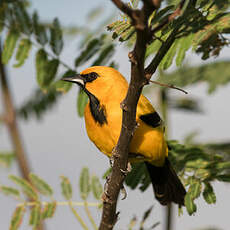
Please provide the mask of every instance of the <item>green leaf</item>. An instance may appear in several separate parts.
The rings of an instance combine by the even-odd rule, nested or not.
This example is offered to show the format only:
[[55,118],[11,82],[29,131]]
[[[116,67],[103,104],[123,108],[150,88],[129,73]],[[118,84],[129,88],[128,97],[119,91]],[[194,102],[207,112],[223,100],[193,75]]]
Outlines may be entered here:
[[33,25],[34,31],[36,36],[35,37],[38,43],[42,45],[43,47],[48,41],[46,30],[44,26],[39,24],[38,19],[39,21],[38,15],[35,11],[32,18],[33,20]]
[[32,45],[29,39],[22,39],[19,44],[18,49],[16,55],[16,60],[19,62],[16,64],[14,64],[14,67],[18,67],[22,66],[27,58],[28,58],[29,52],[31,49]]
[[48,88],[55,77],[58,69],[59,63],[58,59],[55,59],[48,61],[47,57],[47,53],[42,49],[41,49],[37,52],[36,57],[36,67],[37,77],[37,81],[40,87],[44,90]]
[[131,0],[132,6],[134,9],[137,8],[139,1],[140,0]]
[[2,60],[3,64],[7,64],[11,57],[12,57],[14,50],[16,46],[17,41],[19,37],[19,33],[13,30],[10,30],[8,33],[7,38],[5,40],[2,53]]
[[129,40],[135,33],[135,28],[133,27],[129,27],[128,29],[124,31],[120,34],[119,41],[122,42]]
[[222,175],[217,175],[216,178],[217,180],[225,182],[230,182],[230,174],[220,174]]
[[[121,22],[119,26],[115,27],[114,33],[112,34],[112,38],[115,39],[123,34],[123,37],[127,31],[129,31],[128,34],[131,34],[132,25],[130,23],[126,22]],[[124,40],[122,39],[118,40],[122,42]],[[131,36],[128,37],[131,38]]]
[[177,48],[179,44],[179,40],[176,40],[171,47],[162,60],[160,64],[160,68],[163,70],[166,70],[167,69],[172,65],[173,61],[174,58],[177,50]]
[[21,188],[25,195],[29,197],[30,199],[34,200],[38,200],[38,196],[34,189],[26,180],[16,176],[12,175],[10,175],[9,178],[10,179]]
[[114,31],[114,30],[122,25],[123,25],[123,21],[122,20],[118,20],[108,25],[107,28],[108,31]]
[[[70,90],[73,84],[72,83],[60,80],[54,83],[54,88],[57,90],[55,91],[66,93]],[[73,76],[77,73],[76,72],[72,70],[68,70],[63,74],[62,78],[65,77]]]
[[40,49],[36,54],[36,66],[37,78],[37,82],[40,87],[43,88],[45,84],[45,79],[47,75],[46,70],[47,63],[48,59],[47,61],[47,56],[46,52],[42,49]]
[[53,217],[56,210],[57,205],[56,201],[48,203],[44,206],[44,209],[42,211],[41,218],[44,219]]
[[39,203],[37,204],[32,207],[30,216],[29,223],[30,225],[36,227],[40,224],[41,218],[41,207]]
[[72,187],[68,178],[63,176],[61,176],[62,181],[61,183],[62,193],[65,198],[65,199],[70,200],[72,197]]
[[191,215],[196,212],[197,208],[192,198],[188,192],[185,197],[185,204],[188,214]]
[[91,58],[92,58],[95,53],[97,53],[100,48],[102,43],[101,39],[92,39],[87,45],[76,59],[75,62],[75,67],[79,67],[77,66],[81,65],[87,61]]
[[80,89],[78,94],[77,103],[77,109],[79,117],[83,117],[84,115],[84,111],[86,104],[87,106],[88,101],[88,97],[86,93],[81,89]]
[[83,168],[80,175],[80,181],[79,185],[80,189],[81,197],[83,200],[86,200],[89,194],[90,190],[90,181],[89,172],[88,168]]
[[216,196],[213,189],[212,185],[209,183],[205,183],[205,187],[203,192],[203,196],[205,200],[208,204],[212,204],[216,203]]
[[[132,168],[131,172],[127,175],[125,181],[128,186],[132,189],[135,189],[138,185],[139,184],[142,182],[143,178],[145,178],[147,174],[145,165],[144,163],[134,163],[136,164],[132,164]],[[148,187],[147,185],[146,188]]]
[[219,170],[223,171],[222,170],[226,169],[230,169],[230,162],[220,162],[215,165],[215,169]]
[[30,173],[29,176],[30,180],[36,189],[42,194],[46,196],[51,196],[53,195],[53,191],[51,187],[42,179],[38,176],[36,174]]
[[46,65],[46,76],[44,80],[44,87],[48,87],[54,79],[58,70],[59,62],[59,60],[58,59],[55,59],[48,61]]
[[196,180],[196,181],[193,182],[190,186],[188,192],[190,195],[191,199],[195,199],[199,197],[201,192],[202,186],[201,182]]
[[5,9],[2,7],[0,7],[0,35],[3,30],[4,28],[5,12]]
[[32,25],[31,20],[27,12],[23,3],[18,1],[14,6],[14,11],[20,30],[24,33],[28,35],[31,35],[32,31]]
[[58,18],[55,18],[53,22],[53,24],[50,30],[51,34],[51,38],[50,43],[52,50],[55,54],[59,56],[63,48],[63,44],[62,31],[60,27],[60,24]]
[[17,207],[13,214],[12,219],[11,217],[10,230],[15,230],[19,229],[20,226],[22,222],[22,220],[26,210],[24,206],[21,206]]
[[1,164],[6,167],[10,167],[12,163],[12,162],[15,158],[15,154],[8,152],[0,152],[0,164]]
[[71,89],[73,84],[72,83],[60,80],[59,80],[53,84],[54,87],[56,91],[64,93],[66,93]]
[[154,53],[160,48],[162,44],[161,41],[157,40],[155,40],[155,41],[151,43],[151,44],[147,46],[146,55],[145,53],[145,58],[149,57],[150,55]]
[[153,204],[152,206],[149,207],[151,208],[149,208],[144,212],[141,223],[142,223],[143,226],[144,223],[148,218],[152,212],[153,208]]
[[[155,15],[151,21],[152,26],[153,25],[156,25],[157,22],[158,24],[161,18],[162,20],[162,18],[165,14],[170,12],[174,7],[174,5],[170,5],[168,6],[167,6],[155,14]],[[168,15],[167,16],[168,18]]]
[[[209,93],[213,93],[218,87],[218,86],[225,85],[230,82],[230,62],[228,61],[223,61],[219,62],[215,62],[201,65],[193,67],[185,66],[184,67],[169,74],[163,73],[157,80],[163,83],[172,84],[179,87],[183,87],[199,83],[200,82],[207,82],[209,87],[208,90]],[[221,71],[221,75],[219,74]]]
[[92,22],[100,17],[101,14],[103,13],[104,9],[102,6],[97,6],[99,7],[96,7],[91,10],[90,11],[87,16],[87,20],[89,22],[87,23]]
[[98,200],[100,200],[103,192],[103,189],[99,179],[97,176],[92,176],[91,182],[91,186],[94,197]]
[[19,190],[16,189],[12,187],[4,186],[0,186],[0,192],[1,192],[6,195],[8,196],[9,195],[15,197],[13,198],[18,198],[20,197],[20,193]]
[[187,36],[186,37],[179,40],[179,44],[178,53],[176,59],[176,65],[179,66],[181,65],[185,57],[185,55],[189,48],[191,47],[194,36],[191,32],[191,34]]
[[110,44],[108,45],[103,49],[102,50],[99,55],[99,56],[94,62],[92,65],[93,66],[101,66],[106,65],[108,61],[113,55],[115,51],[114,46],[113,44]]
[[29,95],[28,97],[23,104],[17,111],[17,113],[21,118],[25,119],[32,118],[32,116],[36,116],[37,119],[40,119],[41,117],[47,110],[52,108],[58,100],[58,99],[61,94],[57,92],[53,89],[51,87],[47,93],[45,93],[39,89],[35,89],[32,95]]

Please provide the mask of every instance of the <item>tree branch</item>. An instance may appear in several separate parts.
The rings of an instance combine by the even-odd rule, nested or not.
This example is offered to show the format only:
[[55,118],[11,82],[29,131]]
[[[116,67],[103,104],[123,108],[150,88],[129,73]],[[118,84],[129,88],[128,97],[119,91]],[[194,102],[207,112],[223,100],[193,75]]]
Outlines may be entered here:
[[145,75],[148,80],[151,78],[151,77],[155,72],[158,66],[163,58],[174,42],[176,38],[176,34],[177,34],[179,28],[175,28],[171,33],[164,43],[163,43],[155,56],[148,66],[145,69]]
[[180,91],[186,94],[188,94],[188,92],[180,88],[173,86],[175,85],[170,85],[166,84],[151,80],[148,81],[151,82],[151,83],[159,85],[165,87],[175,89]]
[[[29,165],[24,148],[23,147],[21,136],[18,128],[18,124],[17,124],[15,111],[12,98],[9,87],[5,69],[3,63],[2,65],[1,39],[0,41],[0,79],[3,103],[5,108],[5,113],[3,117],[2,115],[3,121],[4,121],[8,128],[11,139],[12,145],[13,145],[19,167],[20,172],[23,178],[24,178],[29,181],[29,175],[30,169]],[[39,227],[40,230],[44,229],[42,225],[42,223]]]
[[[120,136],[117,144],[113,152],[113,157],[114,161],[111,175],[108,181],[108,188],[104,195],[103,210],[102,217],[100,225],[99,230],[111,230],[116,222],[118,214],[116,212],[117,199],[125,177],[124,171],[127,169],[128,157],[129,145],[131,141],[134,130],[136,126],[136,109],[139,98],[143,87],[147,82],[144,73],[144,60],[149,30],[148,27],[148,18],[152,12],[149,10],[147,10],[147,5],[144,1],[144,4],[137,19],[139,25],[144,25],[141,27],[135,25],[137,36],[136,43],[134,49],[131,54],[131,80],[126,97],[122,103],[121,102],[121,107],[123,112],[122,121],[122,127]],[[122,5],[121,1],[112,1],[117,5],[122,9]]]
[[131,8],[126,4],[124,3],[120,0],[112,0],[112,1],[116,6],[121,11],[126,14],[132,19],[133,19],[133,12],[132,8]]
[[5,122],[8,128],[11,138],[12,144],[13,144],[16,155],[19,165],[20,172],[23,177],[24,178],[28,180],[29,178],[28,176],[30,171],[29,166],[29,164],[26,158],[26,156],[22,143],[16,119],[16,117],[13,104],[11,95],[8,83],[4,66],[2,63],[1,56],[1,47],[0,50],[0,79],[2,91],[2,96],[5,109],[5,116],[3,116]]

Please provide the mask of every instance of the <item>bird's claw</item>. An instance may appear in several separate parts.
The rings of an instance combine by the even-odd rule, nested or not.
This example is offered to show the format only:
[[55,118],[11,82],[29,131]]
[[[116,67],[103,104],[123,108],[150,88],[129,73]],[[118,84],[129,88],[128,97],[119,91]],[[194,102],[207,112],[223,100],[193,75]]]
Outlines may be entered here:
[[122,183],[121,192],[123,196],[121,199],[122,200],[126,199],[127,197],[127,193],[125,188],[123,184]]

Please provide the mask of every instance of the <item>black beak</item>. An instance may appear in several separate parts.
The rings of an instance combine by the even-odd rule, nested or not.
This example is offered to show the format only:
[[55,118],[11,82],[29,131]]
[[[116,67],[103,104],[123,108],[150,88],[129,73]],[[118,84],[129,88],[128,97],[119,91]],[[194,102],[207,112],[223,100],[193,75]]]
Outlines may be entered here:
[[79,86],[84,87],[85,85],[85,81],[84,77],[83,77],[79,74],[76,75],[68,77],[65,77],[61,79],[61,80],[69,82],[78,84]]

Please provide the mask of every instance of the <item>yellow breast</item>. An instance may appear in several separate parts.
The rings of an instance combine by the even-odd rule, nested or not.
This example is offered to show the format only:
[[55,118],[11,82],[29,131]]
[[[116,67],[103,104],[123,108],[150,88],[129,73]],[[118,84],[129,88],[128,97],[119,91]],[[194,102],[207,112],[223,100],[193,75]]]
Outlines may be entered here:
[[[132,158],[130,162],[137,161],[137,159],[150,161],[154,163],[155,165],[160,166],[164,163],[164,160],[168,153],[166,144],[164,139],[163,128],[161,127],[154,128],[146,124],[141,120],[140,121],[139,116],[145,114],[155,112],[154,108],[152,106],[146,98],[142,94],[137,107],[137,120],[138,126],[135,131],[130,146],[130,151],[132,154],[136,154],[144,158]],[[95,122],[94,118],[92,117],[89,104],[88,103],[85,109],[85,120],[87,133],[91,141],[96,145],[99,150],[105,154],[110,157],[113,149],[117,142],[120,134],[122,121],[122,111],[120,107],[120,103],[125,96],[126,92],[122,92],[119,96],[120,100],[114,100],[114,98],[118,99],[115,95],[111,96],[112,98],[107,97],[105,101],[101,101],[101,103],[105,108],[107,120],[106,124],[101,125]]]

